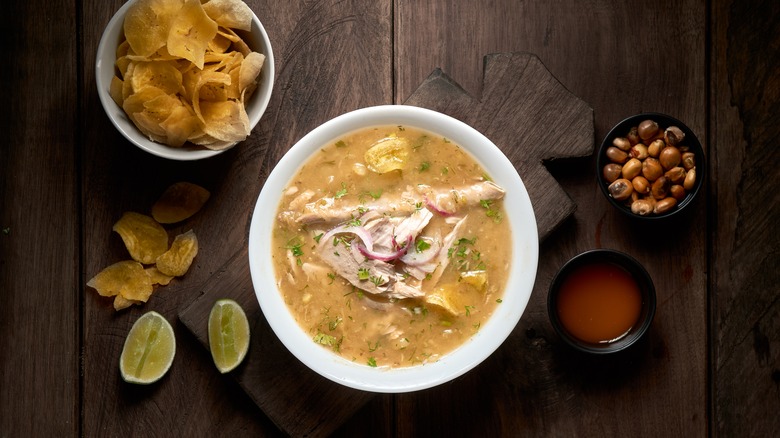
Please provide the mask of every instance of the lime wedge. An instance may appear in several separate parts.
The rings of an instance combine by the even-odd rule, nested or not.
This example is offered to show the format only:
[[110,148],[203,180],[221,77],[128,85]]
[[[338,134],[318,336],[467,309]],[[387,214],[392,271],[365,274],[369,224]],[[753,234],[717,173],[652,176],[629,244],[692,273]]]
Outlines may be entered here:
[[215,302],[210,313],[208,322],[209,344],[214,363],[220,372],[224,374],[233,370],[242,362],[248,350],[250,335],[249,323],[243,310],[239,304],[230,299],[222,299]]
[[133,325],[128,334],[121,354],[119,366],[122,378],[129,383],[148,384],[155,382],[164,376],[169,369],[175,356],[176,344],[173,328],[163,316],[154,311],[150,311],[140,317]]

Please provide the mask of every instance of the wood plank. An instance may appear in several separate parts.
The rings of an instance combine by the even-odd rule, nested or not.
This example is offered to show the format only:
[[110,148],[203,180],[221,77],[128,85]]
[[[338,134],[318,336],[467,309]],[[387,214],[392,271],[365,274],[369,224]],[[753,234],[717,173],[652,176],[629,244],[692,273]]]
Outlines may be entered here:
[[[398,396],[396,429],[399,436],[462,434],[560,436],[577,435],[625,435],[634,434],[703,436],[707,430],[706,199],[698,199],[697,210],[680,222],[664,227],[643,229],[610,207],[595,183],[595,160],[587,158],[547,162],[548,168],[578,207],[572,218],[549,236],[542,246],[537,282],[524,317],[508,341],[485,363],[462,378],[434,390]],[[595,141],[600,141],[613,124],[634,113],[654,110],[677,116],[706,140],[706,101],[705,12],[702,2],[649,1],[639,4],[619,2],[494,2],[489,9],[477,0],[457,2],[406,2],[396,4],[396,99],[405,100],[432,67],[439,67],[476,99],[482,95],[480,58],[486,53],[527,51],[535,54],[561,83],[595,110]],[[546,312],[546,291],[556,270],[570,257],[597,246],[625,251],[642,262],[654,278],[659,300],[658,312],[649,336],[628,355],[597,359],[582,357],[566,349],[551,329]],[[674,245],[658,245],[658,233],[662,233]]]
[[776,142],[780,132],[777,122],[780,109],[780,57],[776,49],[780,43],[780,12],[773,1],[730,2],[712,2],[711,118],[710,129],[711,172],[715,177],[711,188],[716,204],[713,209],[712,258],[709,271],[712,297],[711,318],[713,353],[711,371],[713,378],[713,435],[718,436],[773,436],[780,430],[780,399],[777,395],[780,383],[780,298],[778,286],[780,279],[778,249],[780,245],[777,224],[780,220],[780,192],[780,172],[776,164],[780,158]]
[[[277,76],[273,96],[265,116],[248,140],[220,156],[197,162],[174,162],[151,156],[130,145],[111,125],[97,101],[92,68],[86,68],[83,82],[85,119],[90,121],[84,140],[84,271],[87,279],[107,265],[127,258],[126,250],[110,226],[127,210],[145,212],[168,184],[182,180],[198,183],[211,191],[211,197],[204,209],[185,223],[168,228],[171,235],[191,228],[198,234],[200,251],[188,275],[159,290],[144,306],[115,313],[110,302],[85,287],[84,340],[84,435],[103,435],[106,429],[115,435],[151,433],[174,430],[180,433],[227,435],[233,432],[255,435],[277,434],[281,431],[252,402],[230,376],[221,376],[213,365],[209,354],[176,315],[198,297],[198,287],[221,270],[238,251],[246,247],[251,211],[263,183],[273,165],[292,144],[315,126],[345,111],[391,101],[390,2],[367,2],[250,0],[246,3],[258,14],[268,33],[275,51]],[[155,385],[140,388],[122,383],[116,366],[125,336],[134,320],[148,310],[160,311],[174,326],[179,344],[176,359],[168,375]],[[92,65],[102,28],[123,2],[86,0],[83,5],[84,28],[84,65]]]
[[5,102],[0,123],[3,139],[0,143],[0,280],[0,389],[0,434],[11,436],[74,436],[79,434],[79,280],[78,139],[73,127],[77,125],[77,77],[78,73],[76,3],[31,1],[3,4],[4,24],[0,30],[0,40],[6,62],[0,73],[0,94]]

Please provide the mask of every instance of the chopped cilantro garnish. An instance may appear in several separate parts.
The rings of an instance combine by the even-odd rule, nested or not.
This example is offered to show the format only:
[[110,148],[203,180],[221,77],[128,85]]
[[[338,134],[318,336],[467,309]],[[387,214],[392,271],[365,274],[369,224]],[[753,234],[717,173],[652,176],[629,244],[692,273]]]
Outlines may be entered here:
[[375,344],[372,347],[371,341],[367,342],[368,346],[369,352],[373,352],[377,350],[379,346],[379,341],[377,340]]
[[471,270],[472,264],[476,263],[476,270],[486,270],[486,265],[482,259],[482,253],[472,246],[476,243],[477,238],[475,237],[471,239],[465,238],[458,239],[453,246],[449,248],[447,255],[449,259],[455,257],[454,263],[460,271],[466,271]]
[[300,258],[304,253],[302,249],[303,242],[300,236],[296,236],[287,242],[286,248],[290,250],[293,256],[297,258],[296,263],[300,266],[303,264]]
[[359,199],[360,203],[365,202],[366,197],[370,197],[375,200],[381,197],[382,193],[382,189],[378,189],[380,190],[374,192],[370,191],[368,191],[364,192],[359,195]]
[[329,284],[333,284],[334,280],[335,282],[336,275],[333,273],[328,273],[327,275],[330,280]]
[[416,139],[412,146],[413,149],[417,149],[423,146],[429,139],[428,135],[423,135]]
[[338,191],[336,193],[334,196],[335,199],[338,199],[346,195],[347,193],[347,191],[346,184],[342,182],[341,185],[342,188]]
[[331,330],[329,331],[334,331],[337,327],[342,321],[342,317],[338,316],[334,319],[329,321],[328,324],[328,328]]
[[303,255],[302,245],[303,245],[299,238],[295,238],[290,240],[287,244],[286,248],[291,250],[293,256],[299,257]]
[[504,301],[500,298],[498,298],[497,300],[496,298],[496,303],[500,303],[499,304],[503,302]]
[[415,245],[416,247],[417,252],[422,252],[431,247],[430,243],[424,240],[420,239],[418,239]]
[[325,233],[321,233],[315,236],[314,237],[315,242],[319,243],[320,241],[320,240],[324,234]]
[[420,164],[419,171],[422,172],[428,170],[430,167],[430,162],[426,161],[425,161]]
[[358,276],[359,280],[368,280],[370,276],[369,270],[366,268],[359,268],[358,271]]
[[345,142],[342,140],[340,140],[335,143],[335,146],[341,148],[341,147],[345,147],[347,146]]
[[333,350],[338,352],[340,348],[340,345],[344,337],[338,339],[334,336],[319,332],[313,337],[313,341],[323,345],[330,346]]
[[468,239],[464,237],[465,238],[460,238],[456,243],[456,245],[473,245],[476,241],[476,237],[475,237],[472,239]]
[[377,367],[376,359],[373,357],[369,357],[367,363],[370,367]]
[[441,171],[442,175],[447,175],[449,172],[449,168],[447,167],[443,167]]
[[386,281],[380,276],[370,276],[369,279],[371,282],[377,286],[378,286],[384,283]]
[[492,200],[480,200],[480,205],[486,209],[486,215],[492,218],[497,223],[502,220],[502,215],[499,209],[494,208]]
[[475,306],[466,305],[465,308],[466,316],[470,316],[471,312],[471,310],[475,309]]

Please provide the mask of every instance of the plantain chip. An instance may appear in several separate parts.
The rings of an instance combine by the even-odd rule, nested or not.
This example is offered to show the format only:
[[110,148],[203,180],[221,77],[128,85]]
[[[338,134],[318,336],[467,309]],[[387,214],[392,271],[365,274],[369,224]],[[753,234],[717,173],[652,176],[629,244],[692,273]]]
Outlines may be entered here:
[[171,23],[170,30],[167,36],[167,46],[170,54],[189,60],[199,69],[203,69],[205,53],[208,47],[209,42],[214,39],[217,33],[217,23],[208,16],[203,9],[200,0],[187,0]]
[[140,263],[128,260],[119,262],[111,265],[101,271],[86,283],[88,286],[94,289],[102,296],[121,296],[126,299],[146,302],[153,290],[152,281]]
[[194,231],[191,230],[177,236],[172,244],[170,249],[158,257],[156,265],[157,269],[163,274],[171,276],[183,276],[189,269],[191,264],[198,252],[198,241]]
[[152,207],[151,213],[153,218],[158,222],[162,224],[170,224],[180,222],[192,216],[199,211],[210,197],[210,192],[199,185],[187,182],[177,182],[168,187]]
[[157,258],[168,250],[168,236],[166,230],[157,222],[151,217],[141,214],[133,212],[127,212],[114,224],[113,228],[122,238],[133,260],[143,264],[152,264],[156,262]]

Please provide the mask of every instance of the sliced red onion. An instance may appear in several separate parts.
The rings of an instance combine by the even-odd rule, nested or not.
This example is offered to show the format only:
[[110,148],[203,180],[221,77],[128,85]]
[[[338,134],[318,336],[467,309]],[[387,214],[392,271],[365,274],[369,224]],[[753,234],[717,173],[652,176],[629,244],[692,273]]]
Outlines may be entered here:
[[389,253],[374,251],[361,244],[358,244],[357,247],[361,254],[366,257],[373,260],[378,260],[386,262],[396,260],[402,257],[408,250],[412,243],[412,239],[410,235],[405,246],[401,247],[394,251]]
[[416,248],[409,251],[402,257],[399,259],[404,263],[411,266],[420,266],[429,263],[434,259],[441,249],[440,242],[432,238],[421,238],[430,244],[430,247],[420,252],[416,251]]
[[369,232],[364,227],[349,225],[341,225],[332,229],[323,235],[320,239],[320,244],[324,244],[332,239],[331,238],[337,234],[353,234],[362,240],[366,248],[373,251],[373,240]]
[[447,217],[451,216],[455,214],[455,212],[449,212],[443,209],[442,209],[436,205],[426,196],[425,197],[425,201],[426,207],[427,207],[431,210],[442,216]]

